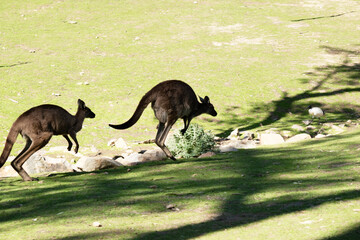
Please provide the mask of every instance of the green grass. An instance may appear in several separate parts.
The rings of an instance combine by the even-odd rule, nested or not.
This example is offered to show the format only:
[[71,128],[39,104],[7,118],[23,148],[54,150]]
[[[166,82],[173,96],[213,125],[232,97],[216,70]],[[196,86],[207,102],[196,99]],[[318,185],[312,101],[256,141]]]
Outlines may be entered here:
[[[143,94],[156,84],[167,79],[181,79],[190,84],[199,96],[209,96],[218,113],[216,118],[204,115],[193,120],[218,136],[226,136],[233,128],[256,131],[275,127],[284,130],[308,118],[306,108],[310,104],[325,108],[327,122],[340,122],[359,118],[360,109],[358,104],[360,71],[359,47],[360,31],[359,1],[309,1],[282,0],[226,1],[214,0],[204,1],[86,0],[73,1],[43,0],[8,0],[0,3],[0,146],[4,145],[7,132],[16,118],[30,107],[45,103],[58,104],[74,114],[78,97],[83,99],[97,115],[95,119],[86,119],[83,130],[79,132],[80,152],[93,145],[101,151],[109,150],[107,143],[111,138],[123,137],[128,143],[154,138],[157,124],[149,107],[135,126],[125,131],[117,131],[109,128],[107,123],[122,123],[131,116]],[[17,178],[0,180],[0,239],[45,239],[188,239],[192,238],[217,239],[350,239],[359,233],[357,144],[359,131],[345,134],[318,141],[312,141],[288,147],[280,146],[240,151],[203,160],[189,159],[179,163],[165,162],[136,167],[129,172],[125,169],[111,170],[108,175],[100,171],[96,175],[82,174],[62,174],[55,177],[42,178],[43,183],[23,183]],[[54,137],[47,147],[67,144],[62,137]],[[169,202],[179,206],[180,212],[170,212],[164,208]],[[24,145],[20,139],[11,154],[16,154]],[[97,229],[89,225],[98,220],[105,226]],[[174,128],[183,127],[180,120]]]
[[[51,177],[40,177],[41,182],[23,182],[18,178],[3,179],[0,183],[1,188],[0,213],[0,239],[196,239],[357,239],[359,228],[360,194],[359,175],[360,167],[357,161],[359,153],[359,131],[317,140],[313,140],[303,143],[238,151],[237,153],[221,154],[211,158],[161,162],[132,167],[130,172],[125,168],[81,174],[71,173],[61,174]],[[174,204],[180,211],[166,210],[167,204]],[[96,220],[103,225],[100,229],[91,226]]]

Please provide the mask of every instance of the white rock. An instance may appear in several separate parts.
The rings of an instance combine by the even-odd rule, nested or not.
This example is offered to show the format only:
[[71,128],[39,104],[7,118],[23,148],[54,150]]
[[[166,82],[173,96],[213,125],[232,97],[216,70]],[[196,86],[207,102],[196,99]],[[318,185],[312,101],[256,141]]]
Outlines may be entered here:
[[318,139],[319,138],[323,138],[327,136],[323,134],[318,134],[314,137],[317,138]]
[[67,146],[54,146],[56,147],[51,147],[49,150],[49,152],[67,152],[68,150],[67,151]]
[[238,149],[230,145],[223,145],[219,147],[219,151],[222,153],[229,152],[238,151]]
[[129,155],[124,158],[119,158],[115,160],[125,166],[133,166],[138,164],[141,163],[140,159],[142,154],[137,153],[133,153]]
[[124,149],[128,149],[129,148],[125,141],[123,140],[125,139],[120,138],[116,140],[115,145],[116,148]]
[[306,129],[304,127],[297,124],[296,124],[291,127],[291,128],[297,131],[303,131]]
[[292,136],[292,132],[288,130],[284,130],[279,133],[285,138],[290,138]]
[[245,138],[250,140],[253,139],[255,134],[253,132],[247,131],[239,131],[239,129],[237,128],[234,130],[233,130],[227,138],[231,140],[245,139]]
[[223,150],[226,149],[230,150],[231,148],[242,149],[246,149],[255,148],[256,146],[256,145],[255,141],[249,140],[250,141],[240,140],[231,140],[224,143],[222,149],[220,146],[219,148],[220,150],[223,149]]
[[302,134],[298,134],[288,139],[286,142],[296,142],[304,140],[311,139],[311,136],[310,135],[305,133],[300,133]]
[[158,161],[164,160],[168,158],[167,157],[165,153],[160,149],[154,149],[152,150],[148,150],[139,157],[139,161],[141,162]]
[[81,157],[75,165],[76,169],[80,169],[82,171],[88,172],[98,170],[111,168],[115,168],[123,165],[109,157],[101,156],[92,157],[88,157],[84,156],[86,157]]
[[284,143],[284,139],[283,138],[280,134],[270,133],[261,133],[260,136],[260,144],[263,145],[271,145]]
[[99,222],[93,222],[92,226],[95,227],[102,227],[102,224]]
[[227,138],[230,139],[234,139],[234,140],[238,138],[239,134],[239,129],[237,128],[233,130]]
[[14,177],[19,176],[17,172],[14,170],[12,166],[9,165],[1,168],[0,169],[0,177]]
[[30,157],[24,164],[23,167],[25,171],[29,174],[33,174],[49,172],[72,172],[73,170],[71,164],[68,162],[63,158],[53,158],[46,156],[42,155],[42,153],[36,153]]
[[341,133],[345,131],[344,129],[338,126],[334,125],[331,126],[331,127],[333,131],[334,135],[335,134]]

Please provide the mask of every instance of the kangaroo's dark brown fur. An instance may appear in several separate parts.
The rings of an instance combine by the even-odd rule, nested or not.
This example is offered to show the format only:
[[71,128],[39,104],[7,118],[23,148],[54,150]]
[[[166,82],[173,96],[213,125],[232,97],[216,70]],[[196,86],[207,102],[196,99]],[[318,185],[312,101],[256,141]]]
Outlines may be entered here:
[[53,135],[62,135],[68,141],[68,150],[71,151],[72,143],[68,136],[69,135],[74,141],[76,145],[74,150],[77,154],[79,147],[76,137],[76,133],[80,131],[85,118],[94,118],[95,114],[87,107],[83,101],[79,99],[78,102],[78,109],[75,116],[72,115],[64,109],[58,106],[49,104],[45,105],[41,105],[30,109],[19,116],[10,129],[2,154],[0,157],[0,168],[4,165],[9,155],[18,135],[21,134],[26,141],[25,147],[16,158],[12,161],[11,165],[25,181],[29,181],[33,180],[22,167],[26,160],[33,154],[45,146],[50,140]]
[[108,124],[115,129],[125,129],[134,125],[139,119],[147,105],[150,103],[156,117],[159,121],[158,129],[155,142],[165,153],[171,159],[176,160],[164,144],[167,136],[171,128],[177,120],[177,119],[182,118],[184,122],[184,129],[180,130],[184,134],[189,126],[191,120],[198,115],[206,113],[216,117],[217,114],[207,95],[204,99],[200,98],[200,102],[198,102],[196,95],[192,88],[187,84],[178,80],[169,80],[160,83],[154,87],[142,97],[132,117],[125,123],[118,125]]

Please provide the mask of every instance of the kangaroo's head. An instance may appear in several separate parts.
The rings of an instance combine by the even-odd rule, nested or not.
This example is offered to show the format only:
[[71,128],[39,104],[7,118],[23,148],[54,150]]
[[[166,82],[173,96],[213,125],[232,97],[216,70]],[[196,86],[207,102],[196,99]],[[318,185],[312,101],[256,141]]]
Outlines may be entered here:
[[210,114],[212,116],[217,116],[217,113],[215,109],[214,110],[214,106],[210,103],[210,100],[208,96],[204,96],[206,97],[204,99],[199,96],[201,103],[203,110],[204,108],[204,113]]
[[78,99],[78,112],[80,111],[84,112],[85,118],[95,118],[95,113],[92,112],[90,108],[88,108],[85,104],[85,102],[80,99]]

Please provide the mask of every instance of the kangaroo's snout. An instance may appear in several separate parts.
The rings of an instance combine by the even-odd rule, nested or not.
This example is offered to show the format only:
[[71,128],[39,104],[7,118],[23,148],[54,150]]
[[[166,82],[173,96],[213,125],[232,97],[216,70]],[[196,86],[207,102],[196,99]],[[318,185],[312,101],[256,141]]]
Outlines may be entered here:
[[95,118],[96,114],[92,112],[91,113],[89,116],[89,118]]

